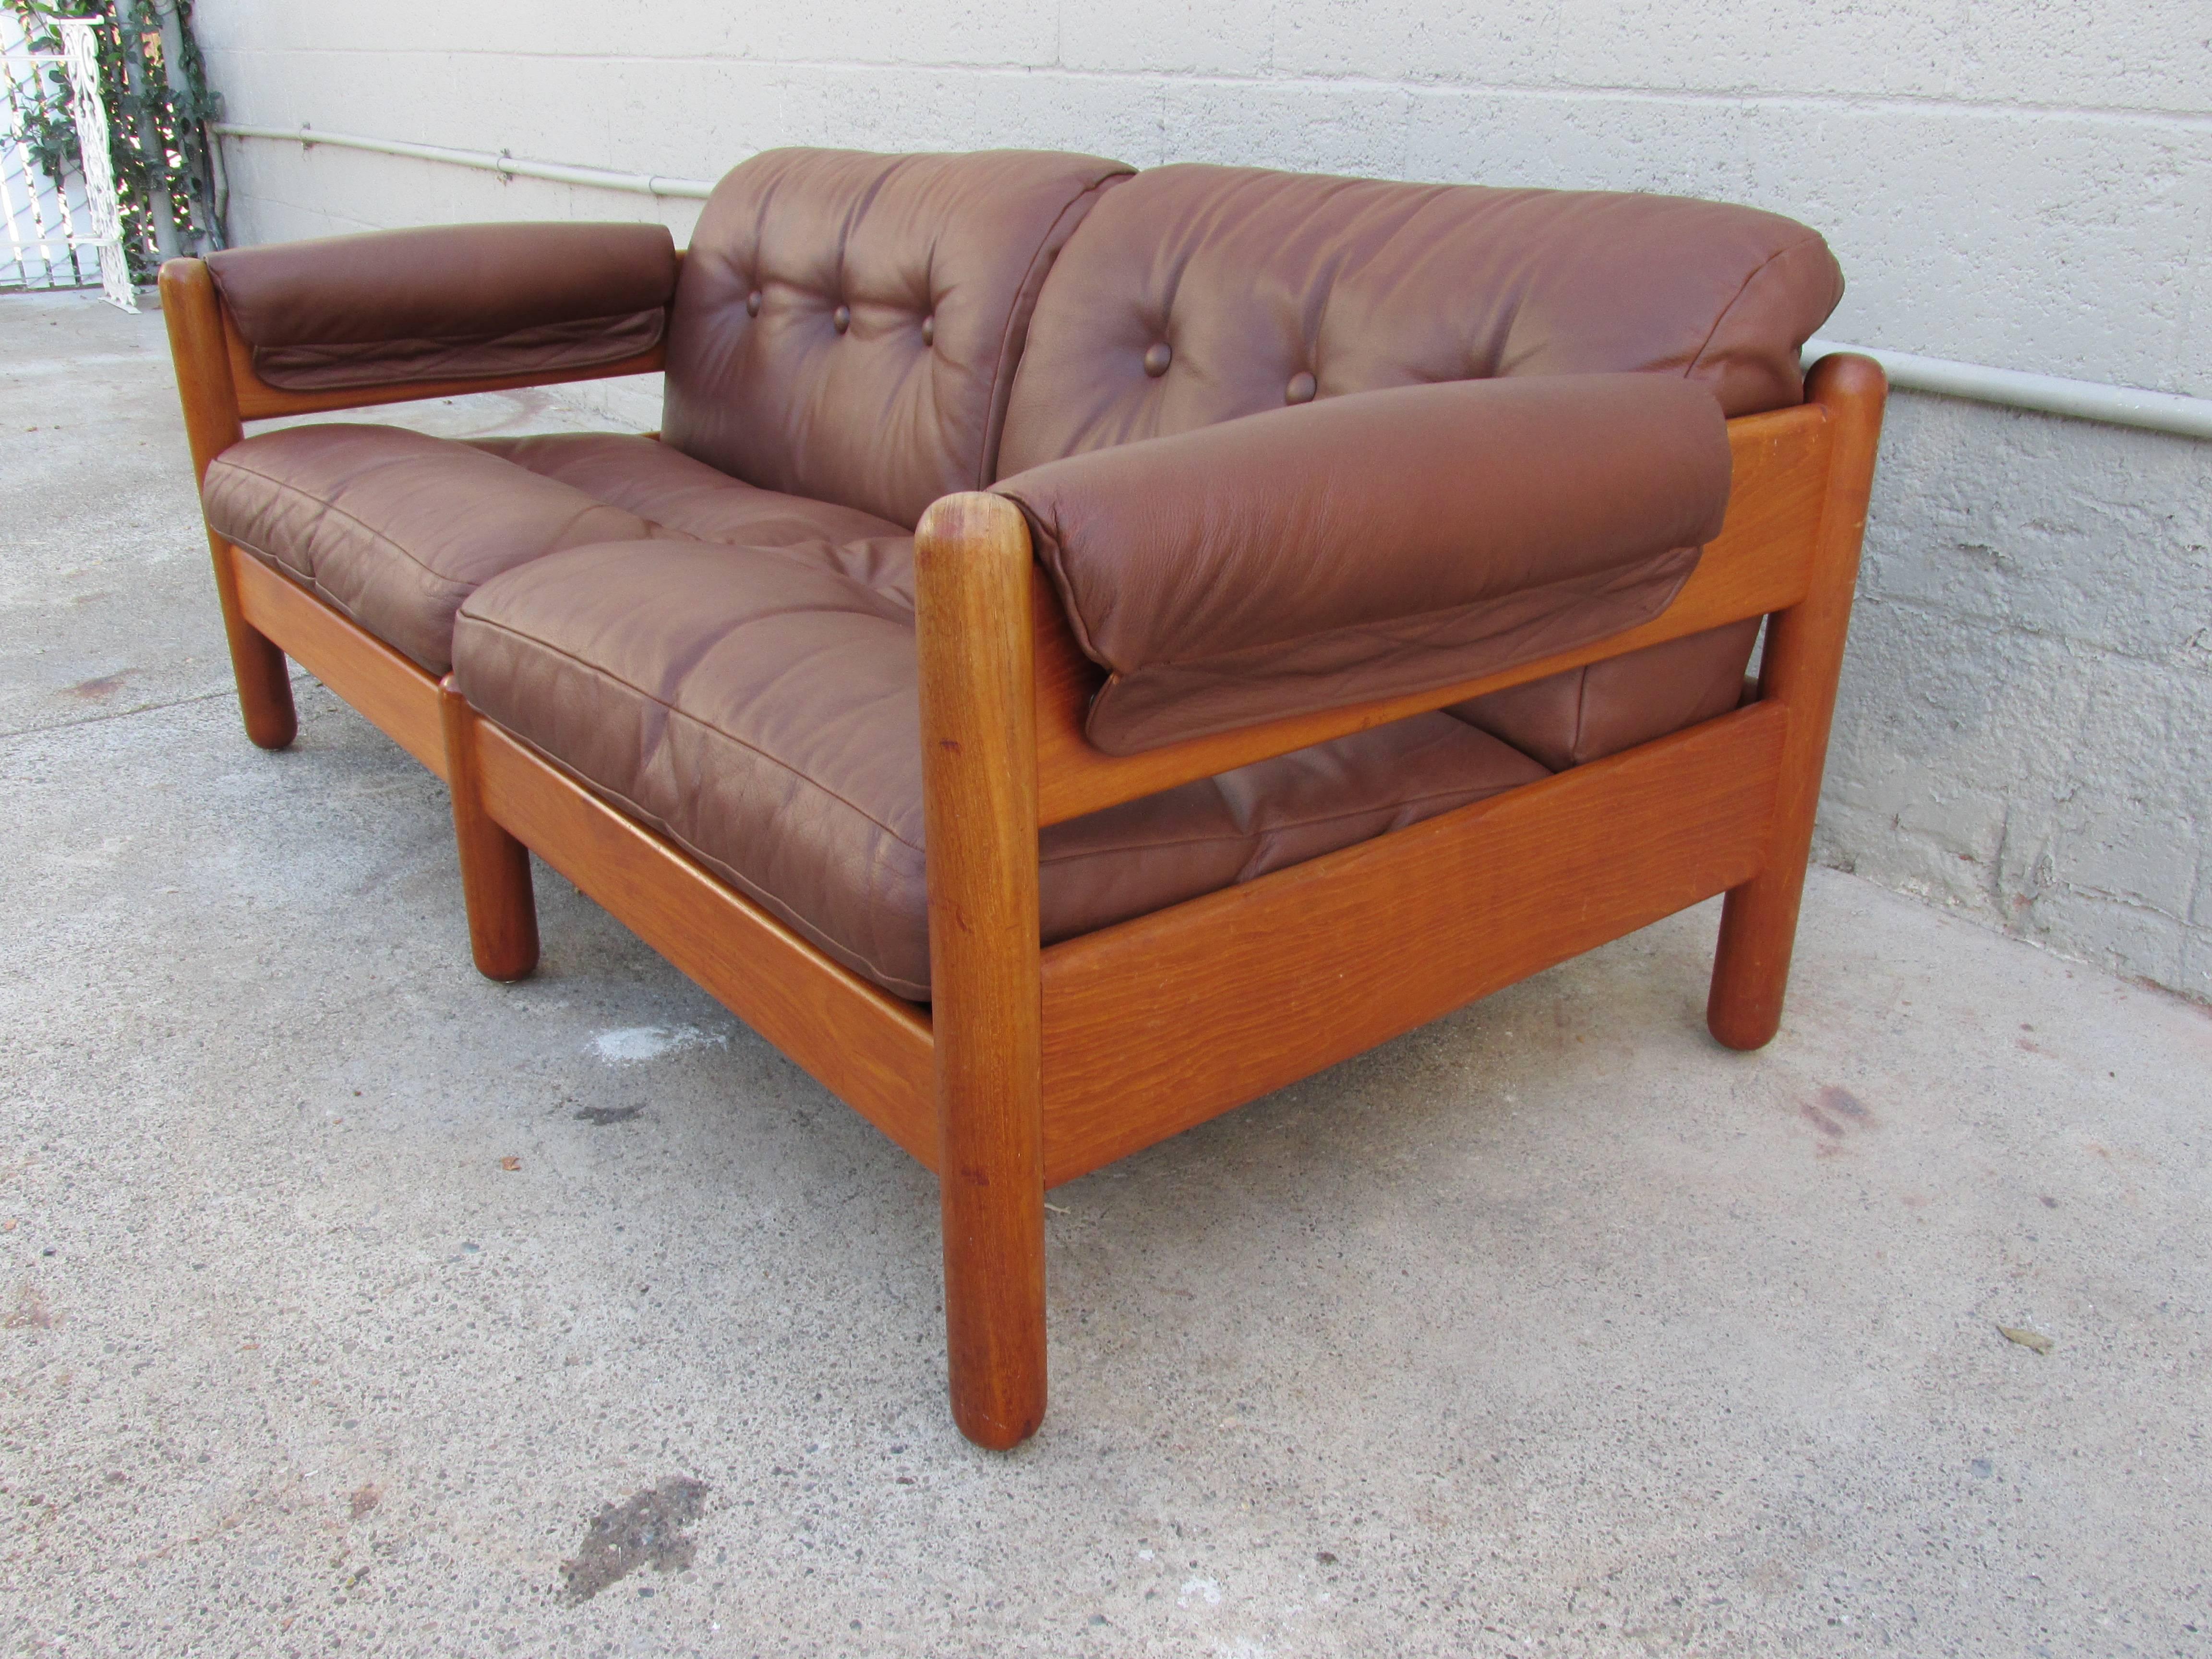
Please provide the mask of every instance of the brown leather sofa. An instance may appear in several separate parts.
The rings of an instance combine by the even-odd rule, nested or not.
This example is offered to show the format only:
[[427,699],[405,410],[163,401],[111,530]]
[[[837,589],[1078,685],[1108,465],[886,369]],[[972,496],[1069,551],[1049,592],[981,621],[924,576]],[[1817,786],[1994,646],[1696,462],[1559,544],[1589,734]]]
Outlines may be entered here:
[[[1801,380],[1799,349],[1840,297],[1840,274],[1818,235],[1774,215],[1679,198],[1406,185],[1038,153],[892,156],[793,149],[755,156],[720,184],[683,255],[657,226],[521,224],[426,229],[234,251],[166,265],[161,285],[248,734],[279,749],[295,729],[284,657],[294,657],[449,781],[477,966],[505,980],[536,963],[529,850],[562,871],[940,1176],[952,1406],[972,1439],[1006,1447],[1035,1430],[1044,1402],[1044,1190],[1673,910],[1727,892],[1708,1023],[1722,1042],[1755,1048],[1777,1030],[1884,396],[1874,364],[1832,357]],[[249,419],[655,369],[667,376],[662,432],[454,442],[374,424],[305,424],[244,437]]]

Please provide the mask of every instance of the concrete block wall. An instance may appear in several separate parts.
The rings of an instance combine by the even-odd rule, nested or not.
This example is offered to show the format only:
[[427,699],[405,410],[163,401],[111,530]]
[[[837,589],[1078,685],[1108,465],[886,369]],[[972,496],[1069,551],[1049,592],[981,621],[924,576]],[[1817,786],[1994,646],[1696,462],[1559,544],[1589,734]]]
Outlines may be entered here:
[[[1197,159],[1449,181],[1675,191],[1742,201],[1798,216],[1829,236],[1851,286],[1826,335],[1907,351],[2198,395],[2212,394],[2212,21],[2171,0],[1723,0],[1701,7],[1577,0],[822,0],[805,7],[493,0],[455,8],[415,0],[198,0],[199,34],[231,117],[671,174],[713,177],[756,149],[794,143],[894,149],[1030,145],[1091,149],[1144,165]],[[2212,444],[1906,394],[1892,406],[1818,856],[2079,956],[2212,999]],[[696,209],[333,149],[254,142],[232,145],[234,229],[249,240],[469,217],[662,217],[683,235]],[[653,423],[650,390],[611,386],[587,394],[612,417]]]

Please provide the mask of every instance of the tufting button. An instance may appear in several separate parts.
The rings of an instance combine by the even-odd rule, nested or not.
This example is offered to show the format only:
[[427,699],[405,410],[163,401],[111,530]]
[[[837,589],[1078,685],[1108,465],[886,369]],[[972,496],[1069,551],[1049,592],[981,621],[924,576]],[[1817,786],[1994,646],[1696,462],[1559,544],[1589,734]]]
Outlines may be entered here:
[[757,289],[748,294],[745,302],[745,308],[749,317],[757,317],[763,303],[763,294]]
[[832,319],[834,329],[841,335],[846,332],[850,326],[851,316],[849,307],[841,304],[833,313]]
[[1303,371],[1292,376],[1286,387],[1285,398],[1286,404],[1299,404],[1312,401],[1317,389],[1316,378],[1311,373]]
[[926,346],[933,344],[935,330],[934,314],[923,318],[921,328],[921,338]]
[[1172,360],[1172,349],[1166,342],[1155,343],[1147,349],[1142,360],[1145,371],[1148,376],[1157,378],[1165,374]]

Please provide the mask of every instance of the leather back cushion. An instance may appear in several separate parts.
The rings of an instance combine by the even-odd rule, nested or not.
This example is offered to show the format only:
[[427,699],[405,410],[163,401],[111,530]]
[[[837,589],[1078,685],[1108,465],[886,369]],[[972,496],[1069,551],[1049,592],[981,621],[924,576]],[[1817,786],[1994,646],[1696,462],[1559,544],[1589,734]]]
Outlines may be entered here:
[[788,149],[757,155],[725,177],[704,210],[684,262],[671,326],[663,438],[687,453],[759,487],[833,501],[911,526],[933,499],[991,481],[1012,375],[1038,292],[1060,249],[1103,191],[1131,169],[1097,157],[1040,152],[896,155]]
[[1820,236],[1795,222],[1759,210],[1671,197],[1411,185],[1193,165],[1151,170],[1109,193],[1073,240],[1044,287],[1015,386],[1000,460],[1005,475],[1073,453],[1191,429],[1321,396],[1492,376],[1651,371],[1680,374],[1710,385],[1730,416],[1801,402],[1800,347],[1841,298],[1842,275]]

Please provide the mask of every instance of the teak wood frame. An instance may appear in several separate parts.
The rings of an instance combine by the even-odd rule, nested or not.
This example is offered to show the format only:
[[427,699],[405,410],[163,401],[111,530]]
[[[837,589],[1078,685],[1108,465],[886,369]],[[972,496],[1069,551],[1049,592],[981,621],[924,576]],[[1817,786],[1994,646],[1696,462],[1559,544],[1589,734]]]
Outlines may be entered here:
[[[933,1006],[905,1004],[828,958],[665,839],[624,817],[537,751],[301,586],[212,536],[216,574],[248,736],[282,749],[296,730],[284,657],[294,659],[450,783],[473,954],[483,974],[519,979],[538,958],[528,851],[535,851],[940,1177],[951,1409],[971,1440],[1007,1448],[1035,1431],[1045,1408],[1044,1191],[1688,905],[1725,892],[1707,1024],[1728,1047],[1757,1048],[1778,1029],[1887,389],[1871,360],[1835,355],[1814,367],[1802,407],[1730,422],[1735,475],[1725,527],[1672,606],[1638,629],[1483,678],[1116,757],[1091,748],[1081,725],[1100,672],[1079,653],[1012,504],[983,492],[944,498],[921,521],[916,564]],[[1039,827],[1263,758],[1738,619],[1768,618],[1756,700],[1723,717],[1337,853],[1043,950],[1038,946]],[[196,470],[241,437],[244,420],[658,369],[658,351],[580,374],[395,386],[301,396],[262,383],[200,262],[166,265],[161,283]]]

